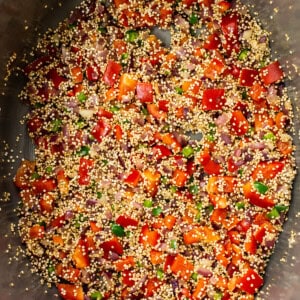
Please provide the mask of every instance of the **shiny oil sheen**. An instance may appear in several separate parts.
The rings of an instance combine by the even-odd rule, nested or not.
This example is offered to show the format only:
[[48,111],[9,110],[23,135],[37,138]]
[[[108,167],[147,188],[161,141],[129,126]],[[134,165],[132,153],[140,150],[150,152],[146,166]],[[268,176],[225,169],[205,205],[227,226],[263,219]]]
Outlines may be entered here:
[[[29,159],[33,156],[33,146],[27,135],[25,126],[18,121],[27,113],[27,107],[19,101],[17,96],[25,82],[22,76],[12,75],[8,81],[3,81],[6,74],[6,66],[12,54],[16,53],[16,60],[12,63],[13,67],[19,65],[24,54],[29,51],[36,43],[40,33],[44,32],[50,27],[54,28],[59,21],[68,16],[71,9],[81,1],[69,0],[60,1],[52,0],[37,1],[33,0],[0,0],[0,145],[0,300],[32,300],[36,299],[43,300],[57,299],[55,289],[50,290],[40,284],[40,278],[35,274],[31,274],[29,261],[26,257],[16,256],[17,248],[21,244],[16,230],[15,234],[11,234],[11,224],[17,224],[17,216],[15,210],[17,206],[18,198],[17,192],[12,182],[13,176],[22,157]],[[272,32],[271,40],[274,57],[278,57],[288,77],[286,81],[290,97],[294,105],[296,133],[294,141],[299,148],[300,115],[299,111],[300,105],[299,99],[300,83],[299,71],[300,65],[300,36],[299,32],[300,22],[300,0],[244,1],[255,7],[251,10],[256,12],[264,27]],[[300,299],[300,189],[300,177],[297,176],[294,184],[293,197],[288,219],[284,226],[284,231],[281,235],[269,264],[265,279],[265,285],[258,295],[258,299],[275,300],[296,300]],[[296,154],[297,165],[300,166],[300,151],[298,147]]]

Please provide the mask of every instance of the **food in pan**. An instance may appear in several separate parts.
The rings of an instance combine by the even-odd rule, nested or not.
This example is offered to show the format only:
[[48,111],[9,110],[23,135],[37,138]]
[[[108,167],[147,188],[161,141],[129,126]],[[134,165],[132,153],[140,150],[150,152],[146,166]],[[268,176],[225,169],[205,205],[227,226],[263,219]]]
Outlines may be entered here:
[[270,56],[269,35],[239,2],[218,0],[146,1],[117,0],[109,4],[98,1],[85,2],[57,29],[46,34],[37,46],[36,59],[24,68],[29,81],[20,96],[32,106],[27,121],[28,132],[35,144],[35,157],[33,161],[23,160],[14,181],[20,190],[21,203],[19,231],[35,270],[48,282],[54,283],[63,299],[245,299],[252,299],[263,284],[263,274],[288,210],[295,167],[292,139],[290,133],[292,115],[291,104],[284,85],[284,73],[279,62]]

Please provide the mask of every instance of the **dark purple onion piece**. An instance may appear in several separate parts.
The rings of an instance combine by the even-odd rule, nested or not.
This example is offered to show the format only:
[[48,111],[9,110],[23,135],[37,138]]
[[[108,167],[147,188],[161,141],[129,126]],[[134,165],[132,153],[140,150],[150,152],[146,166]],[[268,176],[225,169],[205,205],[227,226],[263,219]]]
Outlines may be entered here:
[[213,274],[211,271],[205,268],[200,267],[200,268],[197,269],[197,273],[200,275],[204,276],[205,277],[211,277]]
[[115,253],[117,252],[109,251],[108,255],[108,259],[112,261],[115,261],[119,259],[119,254]]
[[179,144],[184,147],[185,146],[186,146],[188,142],[184,135],[181,134],[175,131],[174,130],[173,135],[174,137]]
[[232,143],[231,138],[232,137],[228,134],[224,132],[223,131],[220,135],[221,140],[227,145],[231,144]]
[[70,210],[67,210],[65,214],[65,219],[67,220],[71,220],[74,216],[74,212]]
[[273,249],[273,248],[275,244],[276,240],[274,237],[273,239],[267,240],[267,239],[263,242],[263,246],[267,247],[269,249]]
[[96,205],[98,201],[95,199],[88,199],[86,202],[86,206],[92,207]]
[[259,38],[259,43],[265,43],[267,41],[267,37],[264,35]]

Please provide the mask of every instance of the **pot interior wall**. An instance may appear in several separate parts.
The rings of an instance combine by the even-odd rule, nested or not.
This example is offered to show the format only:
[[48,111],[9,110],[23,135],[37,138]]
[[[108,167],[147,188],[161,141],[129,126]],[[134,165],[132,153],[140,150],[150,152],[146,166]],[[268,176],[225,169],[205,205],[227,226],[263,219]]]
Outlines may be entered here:
[[[0,299],[9,300],[20,298],[24,300],[41,299],[45,300],[54,299],[55,289],[45,293],[47,288],[40,285],[38,276],[31,273],[28,259],[17,254],[20,241],[17,232],[11,234],[11,224],[17,222],[16,211],[18,196],[11,180],[22,157],[32,158],[33,147],[27,136],[26,129],[19,121],[27,112],[26,106],[19,102],[17,96],[24,83],[23,77],[14,75],[7,82],[3,80],[7,63],[11,54],[16,53],[16,60],[12,65],[18,65],[21,61],[24,53],[34,46],[38,38],[38,32],[44,32],[68,15],[70,10],[81,1],[67,0],[60,3],[54,0],[42,1],[0,0],[0,39],[1,43],[0,52],[0,172],[0,267],[2,273],[0,280]],[[255,9],[264,26],[272,32],[272,46],[275,56],[280,59],[288,76],[287,84],[290,96],[294,103],[296,132],[295,137],[295,143],[298,147],[296,153],[297,165],[300,165],[299,146],[299,99],[300,83],[298,67],[300,66],[300,36],[298,30],[300,23],[300,2],[296,0],[274,0],[269,3],[262,1],[255,1]],[[299,299],[298,291],[300,290],[300,238],[298,232],[300,232],[299,214],[300,208],[300,180],[298,175],[295,181],[293,193],[293,200],[287,221],[269,265],[266,276],[266,284],[258,296],[263,299],[277,299],[294,300]],[[254,1],[243,1],[252,5]]]

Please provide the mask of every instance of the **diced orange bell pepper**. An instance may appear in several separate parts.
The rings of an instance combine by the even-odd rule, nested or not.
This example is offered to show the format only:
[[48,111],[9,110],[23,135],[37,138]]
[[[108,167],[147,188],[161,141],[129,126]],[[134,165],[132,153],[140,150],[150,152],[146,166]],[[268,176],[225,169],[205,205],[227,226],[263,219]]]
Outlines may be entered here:
[[203,298],[206,294],[206,290],[207,280],[203,278],[200,278],[198,281],[195,289],[192,296],[193,296],[193,299],[203,299]]
[[163,111],[159,110],[159,108],[156,104],[152,103],[148,104],[147,105],[147,109],[150,114],[151,115],[155,118],[159,120],[163,120],[167,118],[167,113]]
[[219,240],[220,236],[212,229],[206,226],[198,226],[189,231],[184,233],[183,236],[184,241],[187,245],[196,243],[200,242],[209,243],[213,243]]
[[173,176],[172,174],[174,184],[178,187],[184,187],[187,181],[188,177],[188,176],[187,172],[182,170],[178,168],[176,168],[173,173]]
[[133,79],[130,74],[126,73],[122,74],[120,79],[119,90],[118,99],[122,101],[122,97],[126,95],[130,92],[135,92],[137,84],[137,80]]
[[216,208],[218,209],[214,209],[210,217],[210,221],[213,223],[220,225],[224,223],[226,219],[227,215],[227,211],[228,210],[224,209]]
[[90,221],[90,227],[92,231],[92,232],[96,233],[101,231],[101,229],[97,224],[95,221]]
[[122,127],[118,124],[116,124],[114,130],[115,137],[117,141],[120,141],[122,139],[123,133]]
[[29,237],[32,239],[39,239],[43,238],[45,234],[45,230],[44,226],[37,224],[33,225],[29,230]]
[[75,264],[76,268],[81,269],[85,268],[89,266],[90,262],[88,254],[88,250],[84,241],[85,240],[80,240],[77,245],[73,253],[72,258],[72,259]]
[[147,191],[153,198],[157,193],[161,175],[160,174],[158,171],[152,171],[149,169],[148,169],[143,172],[143,175],[146,192]]
[[175,216],[171,215],[166,215],[164,218],[163,222],[166,227],[170,230],[172,230],[176,222],[176,220],[177,220]]
[[224,63],[220,60],[216,58],[213,58],[206,68],[204,70],[204,76],[212,80],[216,80],[223,72],[225,68],[225,67]]
[[159,264],[163,263],[164,259],[164,256],[162,252],[160,251],[159,251],[152,249],[150,252],[150,260],[153,265]]
[[261,162],[257,165],[252,174],[252,178],[255,180],[259,179],[260,178],[267,179],[271,179],[275,178],[277,174],[278,174],[282,171],[284,167],[284,163],[280,161],[271,161],[269,162]]
[[60,283],[56,285],[60,295],[63,299],[68,300],[84,300],[84,294],[82,286],[79,286],[71,284],[64,284]]
[[160,237],[160,234],[155,230],[150,230],[150,229],[148,225],[144,225],[141,230],[141,234],[139,240],[139,241],[144,247],[148,246],[152,246],[152,247],[156,246]]
[[71,74],[74,84],[78,84],[82,82],[83,80],[83,73],[81,68],[79,67],[75,67],[71,68]]
[[125,257],[120,259],[114,263],[115,266],[117,271],[123,271],[132,267],[134,267],[135,264],[135,260],[133,256],[127,256]]
[[219,209],[223,209],[227,207],[228,205],[227,197],[225,195],[213,194],[209,194],[209,198],[211,202],[214,206],[215,208]]
[[171,265],[171,270],[174,274],[179,276],[183,279],[187,281],[190,277],[194,269],[194,268],[193,264],[186,259],[186,258],[179,254],[177,254],[174,259]]
[[227,176],[213,176],[208,179],[207,190],[207,192],[210,194],[229,193],[235,192],[234,191],[234,190],[236,183],[236,179],[235,177]]
[[74,268],[71,266],[64,267],[62,264],[58,264],[57,266],[56,264],[55,271],[56,275],[60,277],[69,282],[74,283],[78,281],[79,280],[79,276],[81,271],[78,269]]

